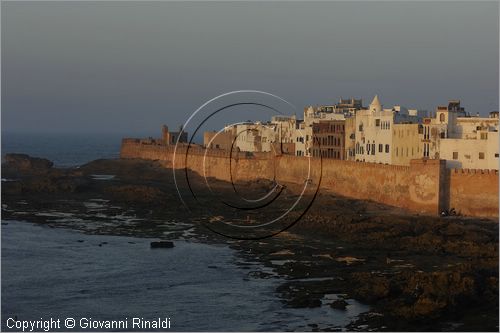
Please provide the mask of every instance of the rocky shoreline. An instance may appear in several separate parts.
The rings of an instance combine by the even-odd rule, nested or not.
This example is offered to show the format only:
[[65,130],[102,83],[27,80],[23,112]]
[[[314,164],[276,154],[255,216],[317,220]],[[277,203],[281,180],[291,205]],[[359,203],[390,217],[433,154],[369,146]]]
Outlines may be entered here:
[[[197,218],[180,203],[174,184],[171,171],[154,161],[132,160],[97,160],[77,168],[57,169],[49,161],[18,154],[8,154],[2,167],[2,219],[23,220],[58,227],[72,228],[95,234],[126,235],[172,240],[182,237],[204,242],[224,243],[237,250],[243,260],[260,262],[287,279],[276,290],[286,307],[318,307],[325,295],[340,295],[330,302],[333,311],[344,311],[352,298],[370,305],[371,309],[346,328],[352,330],[498,331],[498,221],[478,218],[421,216],[378,204],[341,197],[332,193],[320,192],[307,212],[293,227],[275,237],[255,240],[228,239],[204,228],[205,222],[214,223],[214,216],[198,211]],[[247,212],[238,217],[226,207],[217,207],[216,211],[224,217],[257,221],[264,216]],[[264,180],[255,184],[238,184],[250,194],[264,194],[273,184]],[[233,190],[231,184],[211,180],[211,185],[217,192],[230,196]],[[198,202],[205,207],[215,207],[212,193],[198,192]],[[293,200],[298,190],[293,184],[287,184],[282,195]],[[255,273],[260,278],[273,278],[265,271]],[[202,182],[198,175],[191,174],[192,180]],[[338,330],[342,328],[332,327],[325,330]],[[310,330],[326,329],[312,326]]]

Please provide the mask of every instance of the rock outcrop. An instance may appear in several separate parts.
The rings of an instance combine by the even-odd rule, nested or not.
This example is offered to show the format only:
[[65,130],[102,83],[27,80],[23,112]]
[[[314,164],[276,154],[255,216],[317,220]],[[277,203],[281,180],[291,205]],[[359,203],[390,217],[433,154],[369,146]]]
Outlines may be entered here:
[[5,161],[4,168],[15,170],[22,172],[41,173],[46,172],[53,167],[53,162],[47,159],[43,158],[32,157],[26,154],[19,154],[11,153],[5,155]]

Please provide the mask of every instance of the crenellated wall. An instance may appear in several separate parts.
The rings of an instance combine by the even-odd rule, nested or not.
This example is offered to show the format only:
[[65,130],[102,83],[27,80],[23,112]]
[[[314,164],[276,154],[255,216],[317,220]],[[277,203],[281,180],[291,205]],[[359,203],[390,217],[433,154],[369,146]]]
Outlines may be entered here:
[[[185,147],[178,148],[175,158],[175,168],[187,168],[200,174],[226,181],[235,180],[275,179],[282,182],[302,183],[308,179],[317,182],[321,176],[321,188],[330,190],[341,195],[358,199],[369,200],[407,209],[413,212],[429,214],[438,214],[444,209],[454,208],[463,215],[498,217],[498,172],[455,170],[446,169],[445,160],[412,160],[410,166],[400,166],[327,159],[300,157],[289,155],[275,156],[271,153],[249,154],[243,152],[235,153],[229,159],[229,153],[221,150],[207,150],[197,146],[190,148],[187,160]],[[135,158],[159,160],[167,167],[173,167],[174,147],[143,142],[138,139],[123,139],[121,153],[121,158]],[[228,171],[231,160],[231,172]]]
[[499,192],[499,185],[498,170],[492,170],[458,169],[452,169],[447,171],[449,172],[449,181],[450,197],[449,207],[453,207],[458,212],[463,215],[476,216],[498,216]]

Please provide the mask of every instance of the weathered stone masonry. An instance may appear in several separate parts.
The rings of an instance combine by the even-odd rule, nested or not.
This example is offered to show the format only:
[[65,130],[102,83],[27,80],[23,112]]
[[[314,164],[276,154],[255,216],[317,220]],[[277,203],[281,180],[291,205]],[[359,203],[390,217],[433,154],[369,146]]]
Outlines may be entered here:
[[[338,160],[301,157],[286,155],[276,156],[266,153],[248,155],[244,153],[233,154],[232,164],[233,180],[254,180],[258,178],[276,179],[281,182],[302,183],[307,179],[307,172],[310,161],[313,179],[318,179],[320,171],[322,175],[321,188],[352,198],[369,200],[407,209],[413,212],[429,214],[439,214],[442,210],[453,208],[461,214],[472,216],[498,217],[498,171],[486,170],[447,169],[444,160],[412,160],[410,166],[401,166]],[[206,150],[198,147],[190,148],[186,166],[195,172],[226,181],[230,181],[229,164],[229,153],[218,150]],[[122,141],[121,158],[136,158],[162,161],[166,167],[172,167],[174,146],[149,144],[136,139],[125,139]],[[184,147],[178,151],[175,168],[184,168]]]

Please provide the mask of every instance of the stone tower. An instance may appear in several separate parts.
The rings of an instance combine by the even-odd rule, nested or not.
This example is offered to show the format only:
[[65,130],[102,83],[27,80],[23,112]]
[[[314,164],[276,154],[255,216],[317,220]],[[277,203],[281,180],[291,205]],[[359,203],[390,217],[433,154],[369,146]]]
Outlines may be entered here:
[[162,127],[162,141],[163,139],[164,143],[169,144],[170,140],[170,136],[168,128],[168,126],[164,125]]
[[382,110],[382,106],[379,100],[378,95],[375,95],[375,96],[370,104],[369,108],[371,112],[372,111],[377,112],[381,112]]

